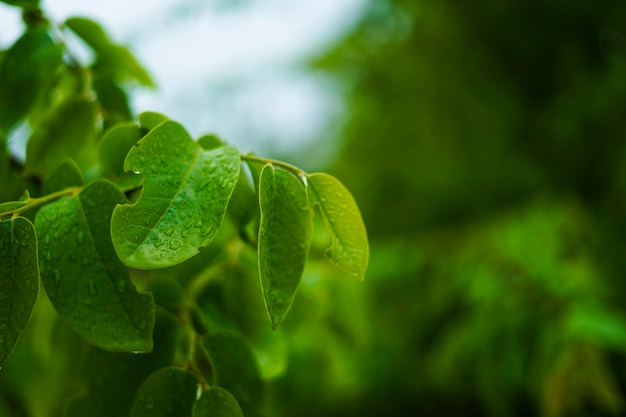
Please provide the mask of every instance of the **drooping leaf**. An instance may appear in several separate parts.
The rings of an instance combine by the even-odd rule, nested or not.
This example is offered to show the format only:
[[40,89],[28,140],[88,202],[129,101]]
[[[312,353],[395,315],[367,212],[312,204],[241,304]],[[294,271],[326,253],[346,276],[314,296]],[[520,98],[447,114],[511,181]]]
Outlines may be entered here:
[[325,254],[328,260],[340,268],[358,277],[362,280],[366,271],[369,258],[369,247],[365,227],[357,205],[351,194],[336,178],[324,173],[315,173],[308,176],[308,188],[312,203],[318,207],[328,231],[332,238],[332,245],[326,250]]
[[124,160],[131,149],[143,136],[141,130],[135,123],[129,122],[123,122],[110,129],[105,135],[103,139],[99,150],[99,154],[104,170],[108,177],[117,183],[119,187],[123,189],[132,188],[140,185],[143,180],[141,176],[132,172],[128,172],[124,171]]
[[36,216],[36,225],[39,235],[41,276],[48,295],[61,317],[86,340],[102,348],[114,351],[150,351],[152,347],[152,330],[154,322],[154,303],[151,295],[138,293],[130,279],[127,268],[117,258],[110,238],[109,229],[111,214],[116,204],[124,203],[126,199],[116,186],[104,179],[89,185],[77,195],[60,199],[43,207]]
[[90,145],[94,137],[96,129],[96,113],[93,104],[83,99],[73,99],[60,104],[54,111],[45,118],[33,133],[27,144],[27,152],[26,169],[29,174],[49,174],[55,169],[61,159],[65,157],[71,157],[78,161],[83,155],[83,150]]
[[149,376],[147,380],[139,387],[132,411],[131,417],[191,417],[193,412],[193,408],[196,397],[198,382],[195,376],[191,373],[181,368],[173,367],[167,367],[158,370]]
[[129,417],[138,388],[150,374],[159,369],[171,365],[175,359],[176,350],[185,331],[176,318],[161,308],[157,307],[154,331],[154,350],[147,354],[122,353],[105,351],[92,345],[89,349],[79,378],[86,388],[87,392],[71,400],[67,408],[65,417],[108,417],[112,416]]
[[99,52],[106,50],[112,43],[110,39],[102,27],[97,23],[90,19],[79,17],[71,17],[64,22],[65,26],[72,30],[77,35],[91,47],[94,51]]
[[141,128],[148,132],[169,119],[166,116],[160,113],[147,111],[139,114],[139,120]]
[[84,185],[84,180],[80,169],[72,159],[67,158],[44,182],[43,189],[43,194],[50,194],[54,192],[60,191],[70,187],[79,186]]
[[54,42],[45,28],[39,28],[28,30],[6,53],[0,67],[0,127],[8,133],[16,124],[19,120],[24,118],[41,96],[45,94],[50,87],[51,82],[62,63],[62,48]]
[[205,337],[204,345],[210,357],[215,369],[217,385],[229,391],[238,401],[246,416],[261,415],[264,404],[264,388],[253,352],[247,341],[241,334],[230,331],[216,331]]
[[115,207],[112,222],[112,237],[118,255],[126,265],[141,269],[160,268],[177,264],[198,253],[198,248],[209,244],[222,222],[227,205],[239,175],[240,161],[237,149],[232,146],[225,146],[208,151],[203,150],[177,122],[166,121],[155,128],[132,148],[125,161],[125,170],[144,173],[143,192],[135,204]]
[[210,387],[209,389],[205,390],[200,398],[196,403],[194,407],[193,414],[194,417],[243,417],[244,415],[235,397],[228,391],[220,387]]
[[0,222],[0,361],[0,366],[3,364],[17,342],[19,337],[28,324],[39,290],[39,271],[37,263],[37,241],[35,229],[30,221],[22,217],[16,217]]
[[261,219],[258,242],[259,272],[266,305],[273,328],[277,329],[284,318],[292,303],[305,266],[312,234],[312,211],[309,206],[304,186],[300,180],[287,171],[267,165],[262,170],[259,187]]

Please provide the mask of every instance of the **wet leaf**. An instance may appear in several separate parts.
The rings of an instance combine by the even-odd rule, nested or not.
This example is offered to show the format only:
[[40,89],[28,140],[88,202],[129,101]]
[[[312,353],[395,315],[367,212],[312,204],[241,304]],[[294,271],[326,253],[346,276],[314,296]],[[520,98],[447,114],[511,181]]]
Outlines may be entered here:
[[260,204],[261,218],[258,242],[259,272],[266,305],[273,328],[277,329],[284,318],[292,303],[305,266],[312,234],[312,211],[308,204],[305,188],[301,181],[289,172],[266,165],[260,175]]
[[62,63],[62,49],[54,42],[45,28],[29,29],[6,53],[0,65],[0,127],[8,133],[18,122],[26,116],[33,106],[51,87],[51,83]]
[[194,403],[195,402],[198,382],[195,376],[189,372],[181,368],[173,367],[167,367],[158,370],[149,376],[148,379],[139,387],[131,415],[133,417],[179,417],[192,416]]
[[139,120],[141,128],[145,131],[148,132],[169,119],[166,116],[160,113],[147,111],[139,114]]
[[16,217],[0,222],[0,285],[0,346],[0,366],[3,364],[17,342],[21,334],[28,324],[39,290],[39,272],[37,262],[37,241],[35,229],[30,221],[22,217]]
[[114,351],[150,351],[152,347],[152,331],[154,320],[154,303],[151,295],[138,293],[130,279],[127,268],[117,258],[110,237],[109,227],[111,214],[116,204],[124,203],[126,199],[116,186],[107,181],[101,180],[89,185],[77,195],[60,199],[43,207],[36,216],[36,225],[39,236],[41,277],[49,297],[57,311],[67,324],[89,342],[102,348]]
[[308,189],[312,204],[316,205],[319,209],[327,229],[332,238],[332,245],[326,250],[325,254],[328,260],[340,268],[358,277],[362,280],[366,271],[369,258],[369,247],[365,227],[356,202],[350,193],[336,178],[324,173],[315,173],[308,176]]
[[202,395],[196,403],[194,407],[193,416],[196,417],[243,417],[244,415],[235,397],[226,390],[220,387],[211,387],[202,393]]
[[232,146],[224,146],[208,151],[201,148],[177,122],[166,121],[155,128],[132,148],[125,161],[125,170],[144,173],[143,192],[135,204],[115,207],[112,222],[112,237],[118,255],[126,265],[140,269],[152,269],[175,265],[197,254],[199,248],[208,245],[215,235],[222,222],[227,205],[239,175],[240,162],[238,150]]
[[60,160],[66,157],[71,157],[78,161],[83,155],[83,150],[92,144],[96,130],[96,115],[94,105],[86,100],[78,99],[66,101],[59,106],[41,122],[28,141],[27,150],[26,171],[31,174],[49,174],[56,168]]

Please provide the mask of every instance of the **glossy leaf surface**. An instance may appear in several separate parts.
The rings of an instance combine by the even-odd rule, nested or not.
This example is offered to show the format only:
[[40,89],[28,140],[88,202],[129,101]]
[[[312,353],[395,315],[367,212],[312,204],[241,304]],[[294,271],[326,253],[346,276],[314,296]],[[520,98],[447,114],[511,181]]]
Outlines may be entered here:
[[222,222],[227,205],[239,175],[240,161],[237,149],[231,146],[224,146],[208,151],[201,148],[177,122],[166,121],[149,132],[129,153],[125,162],[125,170],[144,173],[143,192],[135,204],[115,207],[112,222],[112,237],[118,255],[126,265],[140,269],[160,268],[177,264],[198,253],[198,248],[209,244]]
[[94,105],[86,100],[78,99],[64,102],[45,118],[31,136],[27,145],[27,157],[26,166],[28,173],[43,174],[51,173],[58,165],[62,158],[69,156],[75,159],[80,158],[86,146],[93,140],[96,130],[96,115]]
[[0,127],[8,133],[20,119],[24,118],[38,99],[47,89],[57,70],[62,65],[62,50],[52,39],[46,29],[42,28],[29,30],[7,51],[0,65]]
[[196,396],[198,382],[195,376],[189,372],[181,368],[173,367],[167,367],[158,370],[149,376],[147,380],[141,385],[137,393],[131,416],[132,417],[191,417]]
[[57,311],[70,326],[89,342],[105,349],[116,351],[150,351],[152,347],[152,331],[154,320],[154,303],[151,295],[138,293],[130,279],[127,268],[117,259],[109,234],[110,217],[115,205],[127,201],[119,189],[108,181],[97,181],[88,186],[79,195],[63,198],[43,207],[37,215],[36,224],[39,235],[41,276],[48,295]]
[[369,247],[365,227],[356,202],[350,193],[336,178],[324,173],[315,173],[308,176],[308,188],[312,203],[318,206],[327,229],[332,238],[332,245],[326,250],[325,254],[328,260],[340,268],[358,277],[362,280],[366,271],[369,257]]
[[34,226],[29,220],[22,217],[18,217],[0,222],[0,362],[0,367],[11,352],[19,337],[28,324],[39,291],[39,272],[37,262],[37,240]]
[[301,181],[289,172],[266,165],[261,172],[259,190],[261,217],[258,242],[259,272],[266,305],[273,328],[278,328],[292,303],[305,266],[312,234],[312,211],[308,204],[305,188]]
[[202,393],[202,395],[195,405],[193,415],[195,417],[243,417],[244,415],[235,397],[228,391],[220,387],[212,387]]
[[156,127],[160,124],[168,120],[166,116],[160,113],[148,111],[142,113],[138,115],[141,128],[148,132]]

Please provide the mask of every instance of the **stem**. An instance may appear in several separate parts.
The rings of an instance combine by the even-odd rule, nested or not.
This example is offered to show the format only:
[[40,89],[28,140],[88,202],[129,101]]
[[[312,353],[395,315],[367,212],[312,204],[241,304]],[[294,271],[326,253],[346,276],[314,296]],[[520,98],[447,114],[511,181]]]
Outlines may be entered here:
[[72,187],[63,190],[52,193],[42,197],[36,198],[29,198],[24,201],[25,205],[20,207],[16,209],[5,212],[0,213],[0,218],[11,215],[12,216],[19,215],[39,205],[47,203],[54,200],[62,197],[75,195],[79,193],[82,189],[82,187]]

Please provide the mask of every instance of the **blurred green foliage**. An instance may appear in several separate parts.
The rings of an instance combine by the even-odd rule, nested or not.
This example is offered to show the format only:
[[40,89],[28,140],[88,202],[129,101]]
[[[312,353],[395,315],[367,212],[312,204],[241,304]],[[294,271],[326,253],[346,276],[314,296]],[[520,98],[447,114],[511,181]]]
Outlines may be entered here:
[[[244,397],[245,415],[324,416],[626,416],[626,412],[626,246],[626,3],[616,0],[528,1],[371,0],[367,14],[348,36],[315,60],[314,67],[341,80],[348,116],[341,135],[342,150],[330,169],[354,194],[367,223],[371,246],[370,266],[362,285],[320,261],[331,237],[316,231],[308,265],[290,314],[276,333],[269,328],[256,269],[256,255],[247,244],[229,239],[237,234],[237,208],[216,239],[220,243],[186,262],[151,275],[133,276],[153,292],[158,306],[154,350],[149,356],[127,355],[124,359],[85,345],[58,320],[46,299],[40,299],[30,326],[0,374],[0,416],[59,416],[68,396],[78,395],[68,408],[68,415],[84,415],[95,406],[102,415],[120,412],[116,401],[128,401],[144,379],[158,367],[185,361],[172,346],[186,338],[176,315],[188,308],[187,298],[196,299],[200,308],[191,315],[201,334],[204,326],[217,331],[217,339],[195,350],[199,367],[208,382],[226,378],[230,391]],[[142,84],[151,84],[131,63],[114,71],[100,62],[93,69],[102,76],[102,92],[96,91],[104,110],[105,125],[131,117],[122,81],[133,76]],[[235,350],[241,359],[214,364],[206,353]],[[84,390],[106,388],[96,401]],[[102,380],[99,369],[113,370],[109,380]],[[108,389],[121,379],[120,390]],[[0,171],[10,165],[0,159]]]

